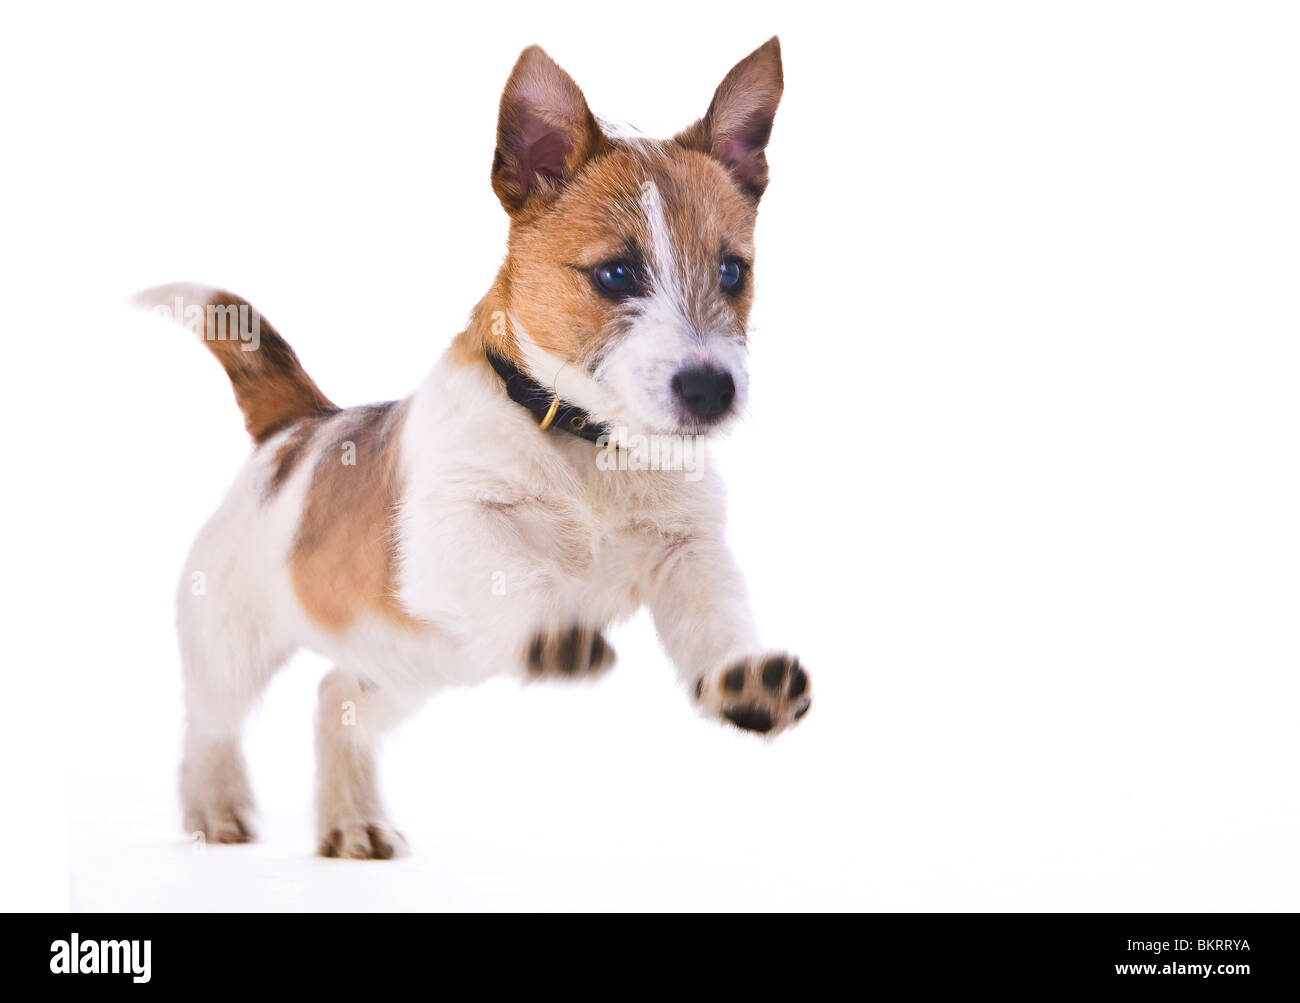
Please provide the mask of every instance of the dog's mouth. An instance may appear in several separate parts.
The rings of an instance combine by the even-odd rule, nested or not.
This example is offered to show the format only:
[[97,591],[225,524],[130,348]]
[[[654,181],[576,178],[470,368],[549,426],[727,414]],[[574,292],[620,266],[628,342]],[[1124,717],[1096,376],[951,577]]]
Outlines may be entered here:
[[689,359],[685,362],[663,358],[633,359],[631,363],[607,356],[584,368],[602,399],[593,411],[615,434],[620,428],[625,433],[645,436],[718,437],[730,430],[740,414],[747,385],[746,375],[734,365],[715,360]]
[[689,436],[719,437],[727,433],[733,424],[734,412],[728,413],[705,419],[691,417],[680,420],[673,434]]
[[639,408],[631,406],[618,407],[604,423],[615,434],[632,434],[650,437],[687,437],[720,438],[730,433],[739,416],[739,407],[735,405],[717,413],[702,415],[694,414],[673,400],[656,400],[652,406]]
[[672,448],[686,440],[712,441],[725,437],[732,430],[734,416],[729,414],[708,421],[688,416],[674,421],[651,423],[611,420],[604,423],[610,438],[620,444],[636,443],[656,445]]

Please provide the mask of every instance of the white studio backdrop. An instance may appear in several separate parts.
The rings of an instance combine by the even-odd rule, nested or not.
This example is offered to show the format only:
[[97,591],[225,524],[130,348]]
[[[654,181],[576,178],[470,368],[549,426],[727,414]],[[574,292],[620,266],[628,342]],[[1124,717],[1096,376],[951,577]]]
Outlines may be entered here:
[[[1300,475],[1296,464],[1300,194],[1298,16],[1288,5],[1209,3],[749,5],[646,8],[246,5],[9,8],[2,16],[5,300],[16,303],[3,396],[9,417],[5,574],[10,728],[4,728],[11,876],[0,905],[84,909],[487,909],[1264,910],[1300,908],[1297,706]],[[491,685],[440,695],[396,735],[383,761],[384,788],[415,855],[391,865],[313,859],[311,715],[322,661],[303,654],[275,680],[247,735],[265,839],[258,845],[191,852],[174,801],[181,710],[171,599],[187,546],[247,453],[241,423],[220,368],[183,334],[121,305],[136,288],[179,278],[224,285],[261,307],[329,396],[346,405],[407,394],[458,330],[501,262],[507,221],[487,183],[500,90],[520,48],[538,42],[578,80],[595,112],[663,136],[699,116],[726,69],[775,32],[781,35],[787,87],[769,150],[773,181],[760,209],[750,419],[724,447],[734,541],[767,642],[797,650],[814,675],[817,705],[801,727],[769,744],[695,718],[643,616],[613,634],[621,667],[594,687]]]

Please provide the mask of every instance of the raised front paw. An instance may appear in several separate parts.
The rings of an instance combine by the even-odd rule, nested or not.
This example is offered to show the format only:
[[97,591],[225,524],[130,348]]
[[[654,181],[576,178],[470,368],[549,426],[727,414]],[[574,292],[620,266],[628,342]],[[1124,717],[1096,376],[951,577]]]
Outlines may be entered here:
[[700,677],[695,686],[695,698],[703,707],[742,729],[767,734],[775,734],[791,726],[803,717],[811,706],[810,680],[795,656],[775,653],[742,658],[715,674]]
[[597,629],[574,626],[562,631],[538,634],[529,645],[526,654],[526,663],[530,675],[535,678],[559,676],[568,677],[580,677],[597,673],[611,666],[615,660],[614,652]]

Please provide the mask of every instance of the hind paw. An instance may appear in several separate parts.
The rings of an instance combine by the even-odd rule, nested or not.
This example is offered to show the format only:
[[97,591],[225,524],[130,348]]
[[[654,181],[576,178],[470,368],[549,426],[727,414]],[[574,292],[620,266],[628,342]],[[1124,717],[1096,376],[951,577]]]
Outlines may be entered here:
[[208,810],[192,809],[186,811],[184,824],[186,830],[192,836],[200,834],[206,843],[230,844],[249,843],[257,837],[250,821],[250,811],[229,806],[212,808]]
[[328,858],[373,859],[391,859],[407,855],[407,846],[404,837],[385,823],[355,820],[340,823],[326,832],[318,848],[318,855]]

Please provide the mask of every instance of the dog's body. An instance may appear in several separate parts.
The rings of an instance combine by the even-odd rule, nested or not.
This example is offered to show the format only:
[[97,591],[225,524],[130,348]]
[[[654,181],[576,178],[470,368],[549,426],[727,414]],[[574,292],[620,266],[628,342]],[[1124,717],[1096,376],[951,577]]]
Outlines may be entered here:
[[[741,580],[723,542],[723,491],[706,463],[697,477],[676,469],[644,469],[646,441],[711,433],[737,411],[745,392],[744,358],[754,211],[767,179],[763,151],[782,85],[775,38],[732,70],[703,120],[671,141],[611,140],[596,124],[575,84],[537,48],[524,51],[503,96],[493,186],[513,218],[509,257],[465,330],[414,393],[401,402],[339,410],[312,382],[282,339],[262,321],[256,351],[213,330],[213,316],[243,302],[216,290],[175,286],[146,293],[152,303],[183,299],[205,307],[205,340],[229,373],[256,451],[191,549],[178,597],[187,717],[181,792],[186,828],[223,842],[249,839],[252,800],[240,751],[241,722],[275,670],[299,647],[318,651],[336,664],[321,683],[317,722],[319,847],[327,856],[388,857],[403,848],[379,801],[374,762],[377,739],[436,689],[510,671],[531,678],[599,672],[614,659],[600,631],[648,604],[665,648],[698,707],[750,730],[773,734],[799,719],[811,703],[808,678],[794,659],[760,649]],[[520,405],[519,386],[545,388],[552,405]]]

